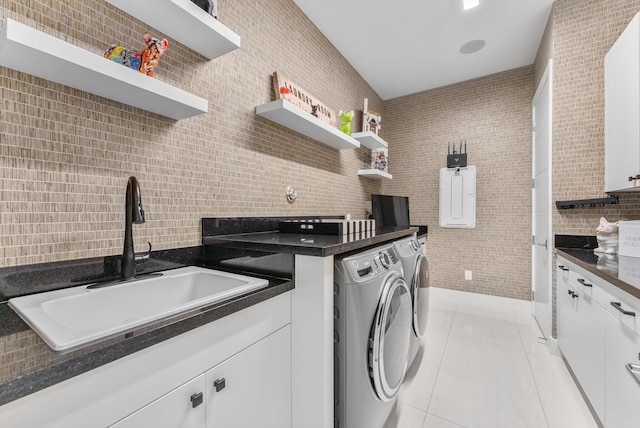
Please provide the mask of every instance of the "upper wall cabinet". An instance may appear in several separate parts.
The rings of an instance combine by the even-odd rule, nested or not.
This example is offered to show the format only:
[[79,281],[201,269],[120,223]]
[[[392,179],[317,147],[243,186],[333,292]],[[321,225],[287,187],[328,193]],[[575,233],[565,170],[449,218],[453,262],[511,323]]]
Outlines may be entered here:
[[162,32],[191,49],[210,59],[216,58],[239,48],[241,44],[241,37],[189,0],[105,0],[109,3]]
[[132,106],[177,120],[208,112],[208,101],[122,65],[32,28],[6,17],[0,36],[0,65]]
[[612,47],[605,57],[605,192],[632,191],[640,191],[640,18],[637,14]]

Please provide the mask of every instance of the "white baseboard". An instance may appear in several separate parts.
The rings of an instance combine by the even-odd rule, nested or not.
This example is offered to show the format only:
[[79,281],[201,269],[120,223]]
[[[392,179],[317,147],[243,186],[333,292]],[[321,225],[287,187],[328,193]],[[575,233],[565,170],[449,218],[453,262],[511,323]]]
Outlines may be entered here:
[[527,300],[523,300],[503,297],[463,291],[442,288],[435,286],[430,286],[430,299],[434,304],[445,303],[457,303],[477,305],[488,306],[527,313],[532,313],[532,302]]

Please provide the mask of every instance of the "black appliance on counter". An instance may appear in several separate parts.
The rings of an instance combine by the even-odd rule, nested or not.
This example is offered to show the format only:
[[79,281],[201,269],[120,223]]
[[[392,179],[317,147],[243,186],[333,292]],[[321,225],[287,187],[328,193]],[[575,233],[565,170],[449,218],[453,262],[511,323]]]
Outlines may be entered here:
[[376,222],[376,228],[391,227],[410,227],[409,210],[409,198],[404,196],[396,196],[371,194],[372,213],[372,217]]

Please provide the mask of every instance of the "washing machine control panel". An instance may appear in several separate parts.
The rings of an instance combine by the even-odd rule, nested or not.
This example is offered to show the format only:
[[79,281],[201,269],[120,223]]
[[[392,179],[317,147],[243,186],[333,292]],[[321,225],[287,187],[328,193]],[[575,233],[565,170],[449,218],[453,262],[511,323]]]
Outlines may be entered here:
[[377,274],[388,270],[394,266],[399,260],[398,256],[393,248],[391,247],[379,251],[376,253],[372,253],[351,259],[347,265],[352,272],[360,278],[363,278],[373,274]]

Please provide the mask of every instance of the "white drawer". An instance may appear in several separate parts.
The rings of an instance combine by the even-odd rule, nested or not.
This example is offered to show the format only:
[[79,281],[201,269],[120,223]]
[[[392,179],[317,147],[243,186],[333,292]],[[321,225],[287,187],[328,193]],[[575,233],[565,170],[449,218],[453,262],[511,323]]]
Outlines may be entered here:
[[607,301],[606,309],[613,317],[617,319],[623,324],[632,330],[637,334],[640,334],[640,301],[634,297],[614,286],[605,282],[606,286],[602,288],[601,293],[606,295]]
[[606,359],[605,382],[605,427],[610,428],[624,428],[640,426],[640,372],[640,337],[624,326],[611,316],[607,316],[606,325]]
[[[565,266],[570,269],[568,273],[569,282],[586,295],[590,296],[601,306],[615,318],[638,334],[640,335],[640,300],[626,292],[580,267],[559,257],[558,263]],[[633,312],[635,316],[631,315]]]

